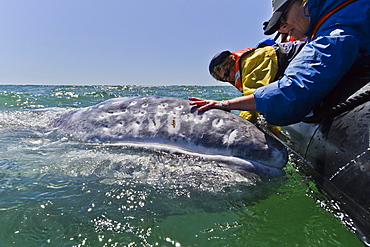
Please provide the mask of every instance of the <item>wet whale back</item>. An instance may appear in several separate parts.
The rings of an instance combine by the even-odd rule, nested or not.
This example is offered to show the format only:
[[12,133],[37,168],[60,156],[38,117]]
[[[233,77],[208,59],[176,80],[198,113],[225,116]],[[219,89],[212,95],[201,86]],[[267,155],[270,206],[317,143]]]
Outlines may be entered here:
[[189,105],[189,101],[175,98],[149,96],[143,97],[114,98],[93,106],[85,108],[66,114],[55,123],[55,127],[70,135],[83,141],[98,142],[123,142],[156,143],[174,146],[193,152],[215,155],[221,155],[237,157],[243,159],[255,161],[267,166],[281,168],[287,163],[287,153],[284,147],[277,141],[260,130],[248,121],[232,113],[214,109],[203,112],[198,112],[195,107]]

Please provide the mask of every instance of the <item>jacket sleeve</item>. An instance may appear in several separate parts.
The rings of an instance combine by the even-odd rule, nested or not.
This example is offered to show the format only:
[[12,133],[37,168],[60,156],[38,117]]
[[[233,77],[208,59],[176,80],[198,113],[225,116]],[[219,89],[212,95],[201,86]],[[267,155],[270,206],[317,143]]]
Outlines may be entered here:
[[358,55],[359,45],[359,40],[352,35],[342,35],[342,30],[336,29],[326,36],[320,36],[311,42],[305,45],[301,51],[292,61],[287,68],[283,77],[279,80],[263,87],[256,89],[254,93],[255,101],[257,110],[263,113],[266,119],[270,124],[282,126],[299,122],[308,114],[312,111],[315,106],[330,92],[349,69]]

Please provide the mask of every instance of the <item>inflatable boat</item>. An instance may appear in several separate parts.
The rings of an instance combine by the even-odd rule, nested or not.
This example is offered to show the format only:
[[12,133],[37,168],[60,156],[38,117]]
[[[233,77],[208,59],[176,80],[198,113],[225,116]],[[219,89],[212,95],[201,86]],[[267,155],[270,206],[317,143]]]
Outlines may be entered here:
[[312,115],[305,118],[303,122],[283,127],[279,139],[292,151],[301,157],[305,167],[298,168],[312,176],[325,195],[337,202],[343,212],[349,216],[351,227],[366,245],[370,247],[370,127],[370,67],[368,65],[351,69],[338,85],[324,100],[321,105],[314,110]]

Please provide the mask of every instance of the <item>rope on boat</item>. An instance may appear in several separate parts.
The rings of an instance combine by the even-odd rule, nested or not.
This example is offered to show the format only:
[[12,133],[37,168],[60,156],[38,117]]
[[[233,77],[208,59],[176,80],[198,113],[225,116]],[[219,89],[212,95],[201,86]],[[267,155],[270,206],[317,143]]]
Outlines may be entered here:
[[353,109],[358,106],[367,102],[370,101],[370,90],[369,90],[362,93],[339,104],[324,112],[320,112],[319,114],[313,116],[307,117],[303,120],[303,122],[308,123],[316,123],[322,120],[327,117],[337,116],[338,115],[345,112]]

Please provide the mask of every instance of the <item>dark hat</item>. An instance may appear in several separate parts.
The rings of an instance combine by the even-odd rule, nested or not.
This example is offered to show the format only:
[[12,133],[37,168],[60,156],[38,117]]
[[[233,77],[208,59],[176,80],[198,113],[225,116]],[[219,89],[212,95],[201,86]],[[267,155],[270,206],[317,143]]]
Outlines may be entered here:
[[272,4],[273,10],[272,16],[269,21],[265,22],[264,25],[264,34],[266,35],[270,35],[276,32],[280,27],[279,18],[280,20],[280,18],[286,10],[292,0],[272,0]]
[[213,69],[217,66],[221,64],[224,60],[224,59],[230,55],[231,55],[231,52],[227,50],[216,54],[212,59],[209,65],[209,72],[212,73]]

